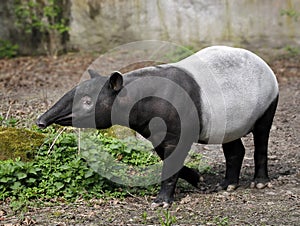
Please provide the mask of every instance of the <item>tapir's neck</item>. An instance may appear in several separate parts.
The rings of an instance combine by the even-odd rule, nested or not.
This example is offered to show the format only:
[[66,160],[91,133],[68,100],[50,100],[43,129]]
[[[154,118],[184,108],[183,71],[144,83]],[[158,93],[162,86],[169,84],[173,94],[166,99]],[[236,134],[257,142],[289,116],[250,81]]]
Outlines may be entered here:
[[[167,65],[163,65],[159,66],[151,67],[135,70],[124,75],[124,87],[127,91],[127,95],[123,98],[125,106],[131,109],[129,120],[130,127],[140,133],[144,136],[147,137],[151,135],[149,127],[149,123],[153,125],[157,128],[163,127],[167,127],[171,134],[176,134],[180,129],[180,119],[178,111],[181,111],[184,115],[187,118],[191,111],[191,110],[178,103],[178,101],[182,102],[182,95],[179,92],[175,98],[176,89],[187,94],[192,98],[196,98],[197,92],[194,92],[198,87],[191,87],[193,82],[189,76],[183,71]],[[180,109],[175,109],[179,107]]]

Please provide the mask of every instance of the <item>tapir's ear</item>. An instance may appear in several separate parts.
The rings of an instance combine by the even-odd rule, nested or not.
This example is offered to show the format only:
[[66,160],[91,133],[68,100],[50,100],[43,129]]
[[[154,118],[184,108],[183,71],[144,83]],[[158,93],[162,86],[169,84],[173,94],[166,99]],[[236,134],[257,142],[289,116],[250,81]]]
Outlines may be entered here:
[[121,73],[117,71],[112,73],[109,79],[110,87],[116,91],[119,91],[123,86],[123,78]]
[[88,69],[88,72],[91,78],[93,78],[101,76],[99,73],[92,69]]

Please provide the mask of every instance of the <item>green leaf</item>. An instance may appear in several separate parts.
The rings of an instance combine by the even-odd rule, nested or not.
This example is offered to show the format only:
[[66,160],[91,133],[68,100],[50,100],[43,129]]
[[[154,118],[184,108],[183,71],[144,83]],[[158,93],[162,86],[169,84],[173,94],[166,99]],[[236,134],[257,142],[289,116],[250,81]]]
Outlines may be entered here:
[[27,181],[27,183],[35,183],[36,181],[36,179],[34,178],[29,178]]
[[29,169],[28,173],[32,174],[37,175],[37,172],[41,171],[43,169],[36,167],[31,166],[33,167]]
[[70,183],[71,179],[71,177],[69,177],[65,179],[64,182],[66,183]]
[[16,190],[20,188],[21,187],[21,183],[17,181],[18,182],[13,182],[15,183],[11,186],[9,187],[13,190]]
[[63,174],[59,172],[55,172],[54,174],[53,172],[53,176],[57,177],[55,178],[60,178],[62,175]]
[[19,180],[23,179],[27,177],[27,174],[22,172],[17,173],[16,175]]
[[11,179],[10,177],[2,177],[0,180],[0,182],[5,183],[9,182]]
[[94,172],[95,171],[90,170],[86,172],[84,178],[88,178],[92,176],[93,176]]
[[59,167],[61,168],[59,169],[66,170],[67,170],[71,168],[69,165],[63,165]]
[[64,186],[64,184],[60,182],[55,182],[54,184],[57,190],[59,190],[63,188]]

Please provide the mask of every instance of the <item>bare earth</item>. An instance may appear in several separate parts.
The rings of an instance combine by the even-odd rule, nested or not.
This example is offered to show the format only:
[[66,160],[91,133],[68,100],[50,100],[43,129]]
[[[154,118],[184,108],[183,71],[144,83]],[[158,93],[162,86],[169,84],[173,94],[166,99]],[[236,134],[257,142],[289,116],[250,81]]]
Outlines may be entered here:
[[[271,66],[278,78],[280,86],[280,101],[271,133],[269,145],[269,175],[272,181],[273,187],[260,190],[250,189],[249,185],[253,176],[253,144],[251,134],[243,139],[246,147],[246,156],[244,160],[241,176],[240,186],[235,192],[211,192],[212,188],[222,179],[224,172],[224,159],[220,146],[213,146],[195,145],[196,149],[204,155],[207,162],[212,168],[211,173],[203,174],[203,183],[201,191],[184,186],[177,190],[176,201],[170,209],[170,214],[176,218],[176,225],[300,225],[300,86],[300,61],[299,57],[287,57],[270,61]],[[97,57],[90,54],[69,54],[56,59],[45,57],[24,57],[8,60],[0,60],[0,116],[13,116],[21,119],[21,125],[28,126],[34,123],[34,119],[62,95],[79,81],[87,66]],[[61,203],[51,207],[31,208],[22,216],[14,215],[7,204],[1,203],[0,212],[0,225],[137,225],[141,224],[160,225],[166,218],[162,209],[154,210],[149,209],[153,197],[139,197],[129,194],[128,199],[107,201],[101,200],[80,201],[70,204]]]

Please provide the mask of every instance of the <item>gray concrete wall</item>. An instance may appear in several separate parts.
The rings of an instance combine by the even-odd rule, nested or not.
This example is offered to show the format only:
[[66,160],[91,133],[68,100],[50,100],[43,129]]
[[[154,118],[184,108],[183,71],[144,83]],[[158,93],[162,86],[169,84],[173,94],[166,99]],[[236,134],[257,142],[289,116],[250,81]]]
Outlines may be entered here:
[[7,19],[11,17],[11,13],[9,9],[11,8],[11,5],[9,4],[9,0],[2,0],[0,6],[0,38],[6,40],[10,38],[9,36],[11,27],[11,20]]
[[[300,45],[300,16],[297,22],[292,18],[280,15],[281,9],[293,9],[300,12],[300,0],[69,0],[71,4],[69,4],[70,16],[69,47],[80,50],[104,51],[121,44],[139,40],[147,40],[152,39],[169,41],[188,46],[200,47],[215,44],[227,44],[231,45],[258,48],[282,47],[288,45]],[[31,45],[25,50],[28,43],[14,25],[14,21],[12,5],[13,0],[1,0],[0,9],[0,39],[9,39],[19,44],[24,52],[36,51]]]
[[300,0],[294,0],[177,0],[72,0],[71,12],[72,18],[71,23],[70,40],[70,44],[80,49],[95,50],[107,49],[120,44],[136,40],[154,39],[172,41],[183,45],[202,46],[214,44],[228,44],[237,46],[266,47],[281,47],[288,44],[293,45],[300,45],[300,17],[297,21],[287,16],[280,16],[281,9],[293,9],[300,12]]

